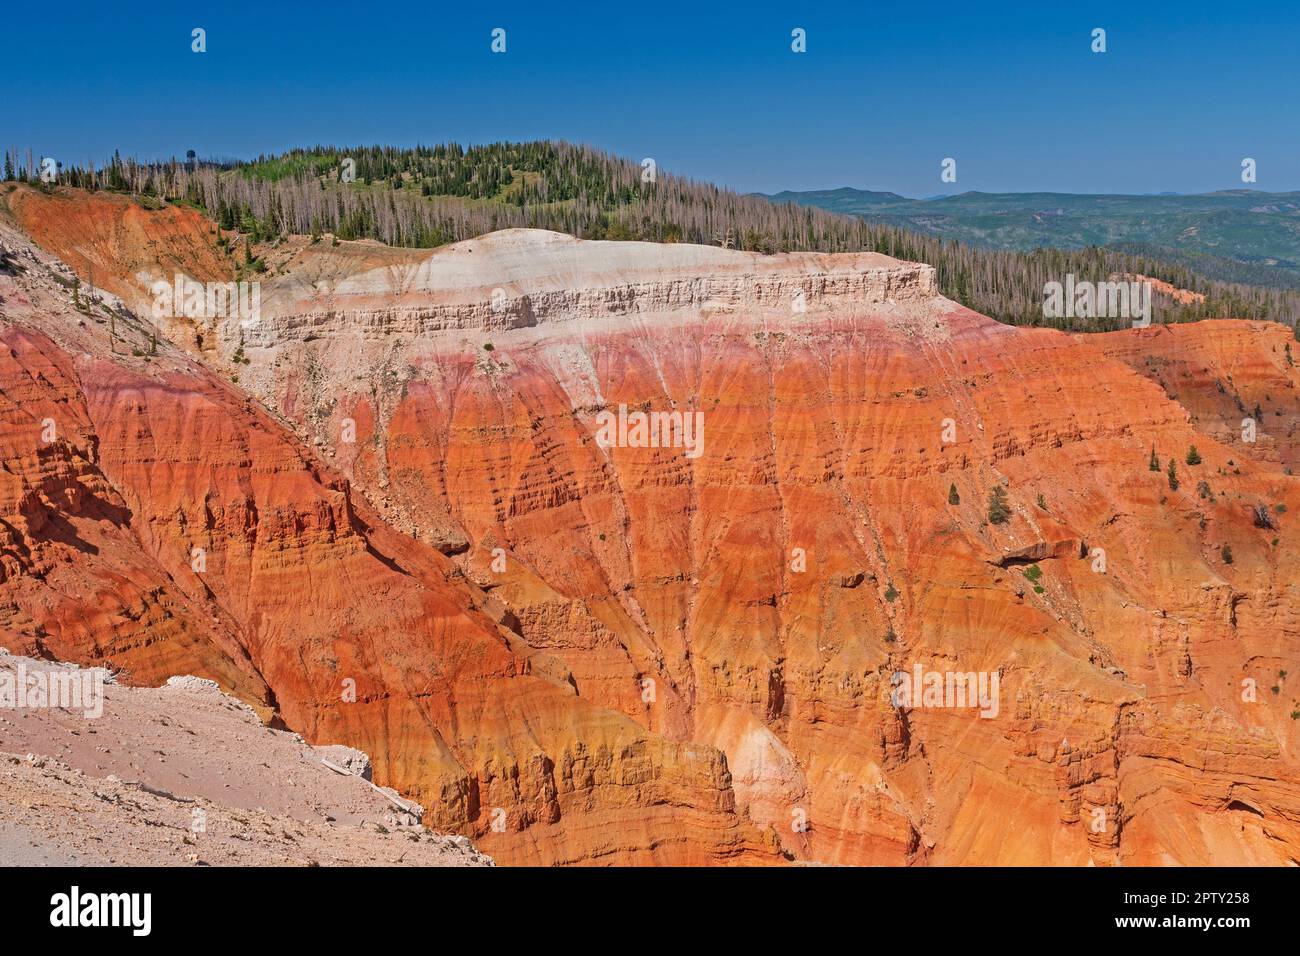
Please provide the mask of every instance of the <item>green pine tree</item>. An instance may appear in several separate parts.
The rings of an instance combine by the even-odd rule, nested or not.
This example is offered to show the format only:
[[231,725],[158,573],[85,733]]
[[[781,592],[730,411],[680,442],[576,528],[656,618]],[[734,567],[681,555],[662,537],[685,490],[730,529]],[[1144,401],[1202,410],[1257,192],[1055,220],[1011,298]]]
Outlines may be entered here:
[[1170,458],[1167,473],[1169,486],[1171,490],[1177,490],[1179,486],[1179,482],[1177,476],[1175,459]]
[[1187,465],[1192,466],[1201,464],[1201,457],[1195,445],[1190,446],[1185,459]]
[[1149,470],[1156,472],[1161,470],[1158,457],[1154,446],[1153,444],[1151,451],[1149,462]]
[[954,482],[950,487],[948,494],[948,500],[949,504],[955,506],[960,504],[960,498]]
[[995,485],[990,492],[988,504],[988,521],[992,524],[1002,524],[1007,522],[1011,514],[1007,498],[1007,490],[1001,485]]

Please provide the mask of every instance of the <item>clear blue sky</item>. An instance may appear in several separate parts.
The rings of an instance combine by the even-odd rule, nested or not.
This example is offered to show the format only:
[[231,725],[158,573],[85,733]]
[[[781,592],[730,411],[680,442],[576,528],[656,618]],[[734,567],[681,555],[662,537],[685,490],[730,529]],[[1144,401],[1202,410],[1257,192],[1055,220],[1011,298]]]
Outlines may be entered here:
[[[248,156],[298,145],[557,138],[590,143],[636,159],[654,157],[661,168],[745,190],[813,189],[849,185],[919,196],[955,191],[1194,192],[1240,187],[1241,158],[1258,160],[1258,189],[1300,190],[1300,2],[1292,2],[949,3],[932,0],[852,4],[615,2],[544,9],[540,3],[303,3],[284,8],[268,2],[108,4],[60,0],[7,16],[0,141],[68,162],[103,159],[115,148],[135,156]],[[941,184],[938,165],[945,156],[958,159],[958,183]],[[492,28],[507,30],[507,53],[495,56],[489,49]],[[791,53],[790,30],[807,29],[807,54]],[[206,28],[208,52],[192,54],[190,30]],[[1107,29],[1107,53],[1090,52],[1092,28]]]

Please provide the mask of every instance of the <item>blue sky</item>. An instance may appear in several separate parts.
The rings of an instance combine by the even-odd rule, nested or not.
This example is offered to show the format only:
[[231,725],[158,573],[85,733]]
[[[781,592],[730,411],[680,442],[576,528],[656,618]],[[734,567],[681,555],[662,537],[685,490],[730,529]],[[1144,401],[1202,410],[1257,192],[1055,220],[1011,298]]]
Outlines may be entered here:
[[[1296,109],[1300,51],[1300,3],[991,3],[899,2],[853,4],[624,2],[559,6],[505,3],[411,4],[132,3],[119,13],[106,4],[64,0],[7,17],[5,88],[0,100],[0,142],[69,161],[101,160],[115,148],[135,156],[248,156],[298,145],[557,138],[585,142],[683,174],[749,191],[853,186],[921,196],[960,191],[1193,192],[1239,187],[1242,157],[1258,160],[1258,189],[1300,190],[1300,111]],[[1090,52],[1092,28],[1107,29],[1107,53]],[[940,161],[957,159],[957,183],[940,182]],[[207,53],[190,52],[193,27],[207,29]],[[807,30],[807,53],[791,53],[790,31]],[[507,30],[504,56],[489,51],[494,27]]]

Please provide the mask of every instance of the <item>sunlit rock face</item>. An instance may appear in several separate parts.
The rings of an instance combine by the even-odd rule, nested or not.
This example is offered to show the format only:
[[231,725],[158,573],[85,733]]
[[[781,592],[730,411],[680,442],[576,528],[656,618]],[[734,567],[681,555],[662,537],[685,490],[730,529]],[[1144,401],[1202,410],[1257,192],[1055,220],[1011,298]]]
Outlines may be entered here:
[[[15,647],[85,662],[111,658],[143,684],[188,671],[211,677],[314,742],[346,742],[373,755],[376,778],[414,796],[439,826],[462,830],[499,863],[810,862],[891,864],[1282,864],[1300,860],[1299,661],[1291,436],[1299,413],[1284,326],[1226,321],[1089,336],[1002,326],[938,296],[932,268],[869,254],[765,256],[696,246],[587,242],[536,230],[512,230],[431,252],[295,238],[267,251],[257,319],[164,317],[162,354],[136,356],[99,321],[78,315],[60,284],[0,276],[9,358],[0,364],[4,401],[6,639]],[[177,269],[142,238],[163,224],[96,199],[121,248],[95,250],[103,283],[144,316],[151,283]],[[83,203],[26,194],[17,220],[76,270],[79,234],[50,221]],[[230,280],[205,219],[168,221],[194,280]],[[56,447],[40,444],[41,419],[67,421]],[[1005,489],[1005,521],[990,504],[996,487]],[[192,571],[192,548],[204,548],[207,571]],[[1260,403],[1251,442],[1240,427]]]

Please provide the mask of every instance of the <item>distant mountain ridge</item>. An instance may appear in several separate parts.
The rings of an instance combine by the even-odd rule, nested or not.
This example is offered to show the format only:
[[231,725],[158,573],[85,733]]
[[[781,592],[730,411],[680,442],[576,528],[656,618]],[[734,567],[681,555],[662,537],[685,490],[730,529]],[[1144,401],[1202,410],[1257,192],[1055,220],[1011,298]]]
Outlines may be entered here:
[[1233,189],[1193,195],[1169,194],[1153,195],[967,192],[931,199],[911,199],[892,193],[843,187],[829,190],[785,191],[765,197],[773,201],[819,208],[989,248],[1018,251],[1046,248],[1076,249],[1094,245],[1118,248],[1141,248],[1144,253],[1192,266],[1213,279],[1295,288],[1300,281],[1300,192],[1271,193],[1250,189]]

